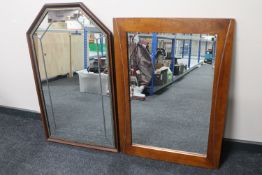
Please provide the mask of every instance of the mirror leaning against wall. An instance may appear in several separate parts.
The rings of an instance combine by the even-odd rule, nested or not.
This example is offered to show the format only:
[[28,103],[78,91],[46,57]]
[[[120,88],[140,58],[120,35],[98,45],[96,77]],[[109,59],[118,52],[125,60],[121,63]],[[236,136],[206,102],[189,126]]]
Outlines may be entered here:
[[119,134],[121,151],[127,154],[190,165],[212,168],[218,167],[221,153],[221,148],[223,136],[229,83],[232,48],[234,29],[234,19],[168,18],[114,18],[114,38],[116,67],[117,83],[117,97],[119,117],[119,123],[120,129]]
[[214,74],[216,49],[216,35],[200,34],[162,33],[142,33],[137,32],[133,33],[128,33],[129,71],[131,104],[132,136],[132,143],[163,148],[206,154],[207,150],[209,127],[212,98],[212,90]]
[[49,140],[71,144],[91,145],[96,148],[101,147],[110,150],[114,150],[116,146],[114,119],[114,100],[112,97],[112,86],[111,51],[111,40],[110,32],[106,31],[104,26],[94,16],[87,8],[80,4],[72,4],[68,7],[62,5],[58,6],[45,8],[38,21],[30,34],[30,39],[32,42],[32,49],[34,56],[36,80],[39,85],[39,97],[47,135]]

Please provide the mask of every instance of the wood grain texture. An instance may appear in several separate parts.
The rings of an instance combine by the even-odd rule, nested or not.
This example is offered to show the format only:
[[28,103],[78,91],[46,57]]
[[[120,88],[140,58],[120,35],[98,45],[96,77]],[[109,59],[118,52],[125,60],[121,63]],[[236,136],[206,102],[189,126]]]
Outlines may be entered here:
[[[219,164],[222,140],[224,131],[227,100],[229,85],[233,36],[234,30],[234,19],[208,19],[170,18],[116,18],[113,20],[114,32],[114,43],[115,49],[117,98],[118,114],[119,126],[120,150],[125,153],[132,155],[173,162],[190,165],[211,168],[217,168]],[[210,117],[210,123],[207,154],[205,155],[176,150],[171,150],[167,149],[141,145],[136,144],[132,144],[131,111],[129,88],[128,65],[127,32],[141,32],[150,33],[154,32],[163,33],[186,33],[218,35],[217,41],[216,64],[214,76],[212,100],[212,107]]]
[[[33,70],[36,88],[40,108],[41,112],[43,127],[44,127],[45,135],[48,141],[51,141],[66,144],[84,147],[102,150],[109,151],[117,152],[119,148],[118,138],[117,115],[116,99],[115,78],[114,64],[113,55],[112,48],[113,50],[113,43],[112,34],[110,30],[87,8],[83,3],[53,3],[51,4],[45,4],[42,8],[26,33],[31,61]],[[63,140],[51,137],[48,127],[47,117],[45,104],[42,91],[39,64],[37,57],[36,49],[34,47],[34,40],[33,36],[35,31],[38,27],[49,9],[59,9],[59,8],[63,9],[64,8],[80,8],[87,16],[91,18],[96,25],[103,31],[107,38],[107,48],[109,64],[109,68],[112,102],[112,109],[113,113],[114,129],[115,142],[116,148],[109,148],[101,146],[95,145],[83,144],[65,140]],[[72,37],[70,41],[77,42],[77,38],[75,41]],[[77,53],[71,52],[71,56]],[[70,64],[75,64],[73,62]]]

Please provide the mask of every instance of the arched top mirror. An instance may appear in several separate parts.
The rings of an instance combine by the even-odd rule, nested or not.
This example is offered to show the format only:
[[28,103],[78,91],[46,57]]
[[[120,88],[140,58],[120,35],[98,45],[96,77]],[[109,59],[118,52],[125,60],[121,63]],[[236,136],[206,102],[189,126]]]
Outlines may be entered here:
[[48,4],[44,5],[28,31],[27,36],[39,101],[46,137],[50,141],[111,151],[117,151],[117,138],[115,120],[114,77],[112,63],[112,55],[111,44],[112,34],[98,18],[82,3],[68,3],[66,4]]

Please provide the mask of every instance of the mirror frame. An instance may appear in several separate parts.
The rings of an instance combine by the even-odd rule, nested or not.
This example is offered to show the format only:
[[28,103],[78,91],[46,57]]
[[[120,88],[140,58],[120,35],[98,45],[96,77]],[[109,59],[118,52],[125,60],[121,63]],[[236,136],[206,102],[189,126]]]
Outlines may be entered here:
[[[31,61],[34,77],[36,89],[37,92],[40,109],[42,119],[42,123],[44,128],[45,136],[48,141],[76,146],[96,149],[101,150],[114,152],[118,152],[119,148],[117,123],[116,100],[115,79],[114,62],[112,48],[113,50],[113,43],[112,34],[110,30],[87,8],[83,3],[52,3],[48,4],[45,4],[42,8],[26,33],[28,44]],[[36,52],[34,48],[33,34],[37,28],[41,23],[43,18],[47,13],[49,9],[58,9],[61,8],[79,8],[89,17],[93,20],[96,24],[107,36],[108,54],[110,73],[111,96],[112,100],[112,114],[113,120],[114,138],[115,148],[106,147],[98,145],[88,144],[75,142],[73,141],[69,141],[65,139],[59,139],[54,137],[50,135],[48,128],[46,108],[43,94],[41,86],[41,81],[39,72],[38,63],[36,56]]]
[[[189,165],[210,168],[215,168],[219,167],[222,143],[223,138],[227,107],[227,101],[229,88],[230,74],[234,28],[235,23],[234,19],[212,19],[190,18],[114,18],[113,22],[114,30],[114,37],[116,72],[116,76],[117,98],[118,106],[120,149],[124,153],[143,157]],[[217,40],[216,57],[215,64],[212,99],[212,104],[210,118],[210,122],[207,154],[202,154],[156,147],[137,144],[132,144],[131,112],[129,80],[128,69],[129,69],[128,60],[127,32],[137,32],[152,33],[150,32],[165,33],[208,34],[213,35],[217,34]]]

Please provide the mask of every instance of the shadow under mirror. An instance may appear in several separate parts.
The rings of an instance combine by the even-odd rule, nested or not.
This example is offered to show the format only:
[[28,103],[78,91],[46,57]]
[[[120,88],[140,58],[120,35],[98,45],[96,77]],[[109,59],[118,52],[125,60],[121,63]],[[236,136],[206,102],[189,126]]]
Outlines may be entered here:
[[197,153],[206,154],[207,150],[210,116],[212,101],[212,93],[216,52],[216,35],[201,34],[157,33],[127,33],[128,41],[129,73],[130,95],[131,102],[132,138],[132,144],[137,144]]
[[56,138],[81,143],[99,145],[107,147],[115,147],[111,95],[107,46],[107,35],[79,8],[66,8],[62,9],[48,9],[46,15],[39,26],[35,31],[33,38],[34,44],[42,87],[50,136]]

